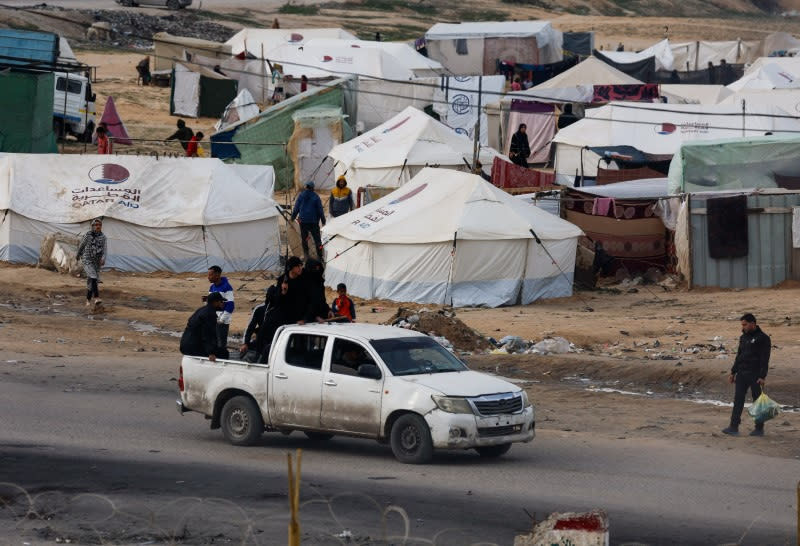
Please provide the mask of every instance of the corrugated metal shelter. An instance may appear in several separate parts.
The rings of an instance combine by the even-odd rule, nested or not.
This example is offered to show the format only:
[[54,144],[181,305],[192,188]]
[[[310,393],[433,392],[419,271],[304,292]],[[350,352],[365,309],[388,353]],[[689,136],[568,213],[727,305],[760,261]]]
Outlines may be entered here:
[[27,73],[12,70],[0,76],[0,151],[5,152],[38,153],[53,153],[57,151],[55,135],[53,131],[53,101],[54,79],[53,73]]
[[747,255],[739,258],[715,259],[709,255],[709,230],[707,209],[708,199],[721,197],[720,193],[690,195],[688,212],[690,229],[690,239],[691,269],[688,275],[690,287],[749,288],[772,287],[790,279],[800,280],[800,249],[794,249],[792,242],[792,208],[800,206],[800,192],[773,191],[754,193],[747,196],[747,230],[749,242]]
[[3,65],[13,65],[28,66],[34,63],[50,65],[55,64],[59,56],[59,36],[52,33],[37,32],[9,29],[0,29],[0,57]]

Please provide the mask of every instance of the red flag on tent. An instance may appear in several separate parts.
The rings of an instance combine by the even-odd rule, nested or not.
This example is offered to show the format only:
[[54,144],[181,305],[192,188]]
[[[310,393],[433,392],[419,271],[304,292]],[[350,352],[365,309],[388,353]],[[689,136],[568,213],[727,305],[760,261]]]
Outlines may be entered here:
[[113,138],[115,143],[127,145],[131,145],[132,142],[120,117],[116,109],[113,97],[109,96],[107,99],[100,122],[105,124],[110,134]]

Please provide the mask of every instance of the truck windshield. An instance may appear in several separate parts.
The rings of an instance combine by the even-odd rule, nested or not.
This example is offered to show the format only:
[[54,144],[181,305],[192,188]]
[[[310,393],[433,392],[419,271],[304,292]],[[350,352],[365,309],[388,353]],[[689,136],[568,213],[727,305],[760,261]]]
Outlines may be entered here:
[[372,345],[386,364],[393,375],[397,376],[421,374],[467,371],[466,365],[444,348],[431,337],[415,337],[390,339],[372,340]]

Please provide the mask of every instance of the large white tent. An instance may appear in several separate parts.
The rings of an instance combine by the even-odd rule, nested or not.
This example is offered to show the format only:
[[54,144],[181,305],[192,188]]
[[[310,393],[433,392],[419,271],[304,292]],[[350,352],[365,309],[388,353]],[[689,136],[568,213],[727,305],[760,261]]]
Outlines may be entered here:
[[234,56],[246,51],[259,58],[264,54],[283,44],[289,43],[299,45],[304,43],[314,38],[320,38],[348,40],[357,40],[356,36],[340,28],[312,28],[278,29],[245,28],[241,30],[226,42]]
[[[372,185],[386,187],[399,187],[407,182],[426,166],[441,167],[463,170],[473,159],[473,141],[412,106],[403,111],[377,127],[351,140],[334,147],[327,155],[335,161],[334,176],[346,175],[349,187],[354,191],[363,186]],[[498,152],[488,148],[482,148],[479,154],[479,160],[488,170]]]
[[456,306],[495,306],[530,303],[542,298],[571,296],[577,239],[583,233],[576,226],[512,196],[475,175],[448,170],[427,168],[423,170],[405,186],[378,200],[329,222],[323,230],[327,259],[326,282],[331,288],[343,281],[352,295],[406,302],[450,304]]
[[748,70],[746,74],[738,80],[733,82],[727,86],[731,91],[737,92],[743,90],[800,89],[800,80],[796,74],[800,74],[800,65],[796,66],[793,71],[788,70],[777,63],[771,63],[761,64],[756,70]]
[[406,43],[360,40],[353,40],[314,38],[307,42],[307,46],[313,49],[320,48],[328,51],[328,55],[346,54],[355,49],[371,49],[381,51],[388,55],[400,66],[412,72],[415,78],[439,76],[445,74],[445,69],[440,63],[421,54]]
[[669,155],[676,153],[682,143],[697,140],[707,140],[762,135],[766,132],[773,132],[777,135],[800,131],[800,120],[793,118],[781,109],[770,104],[748,104],[743,112],[742,105],[676,105],[657,103],[612,102],[602,107],[586,111],[586,117],[558,132],[552,141],[556,144],[555,167],[558,183],[571,185],[575,176],[593,177],[597,175],[597,166],[601,158],[588,148],[595,147],[628,145],[648,154]]
[[205,271],[209,265],[217,264],[228,270],[277,269],[279,252],[278,211],[272,197],[273,169],[265,166],[239,168],[216,159],[186,158],[173,159],[131,156],[9,154],[0,156],[0,260],[24,263],[37,263],[43,237],[56,232],[77,236],[88,231],[91,218],[104,217],[103,231],[109,239],[106,267],[127,271]]

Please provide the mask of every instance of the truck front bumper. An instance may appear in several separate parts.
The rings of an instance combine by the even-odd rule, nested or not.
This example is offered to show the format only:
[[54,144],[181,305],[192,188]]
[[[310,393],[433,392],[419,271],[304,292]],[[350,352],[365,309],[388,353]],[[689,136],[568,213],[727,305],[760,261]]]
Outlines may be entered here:
[[520,442],[530,442],[535,436],[535,414],[533,406],[524,409],[521,413],[490,416],[483,416],[468,414],[457,414],[449,413],[436,409],[425,415],[426,421],[430,428],[434,448],[441,449],[464,449]]

